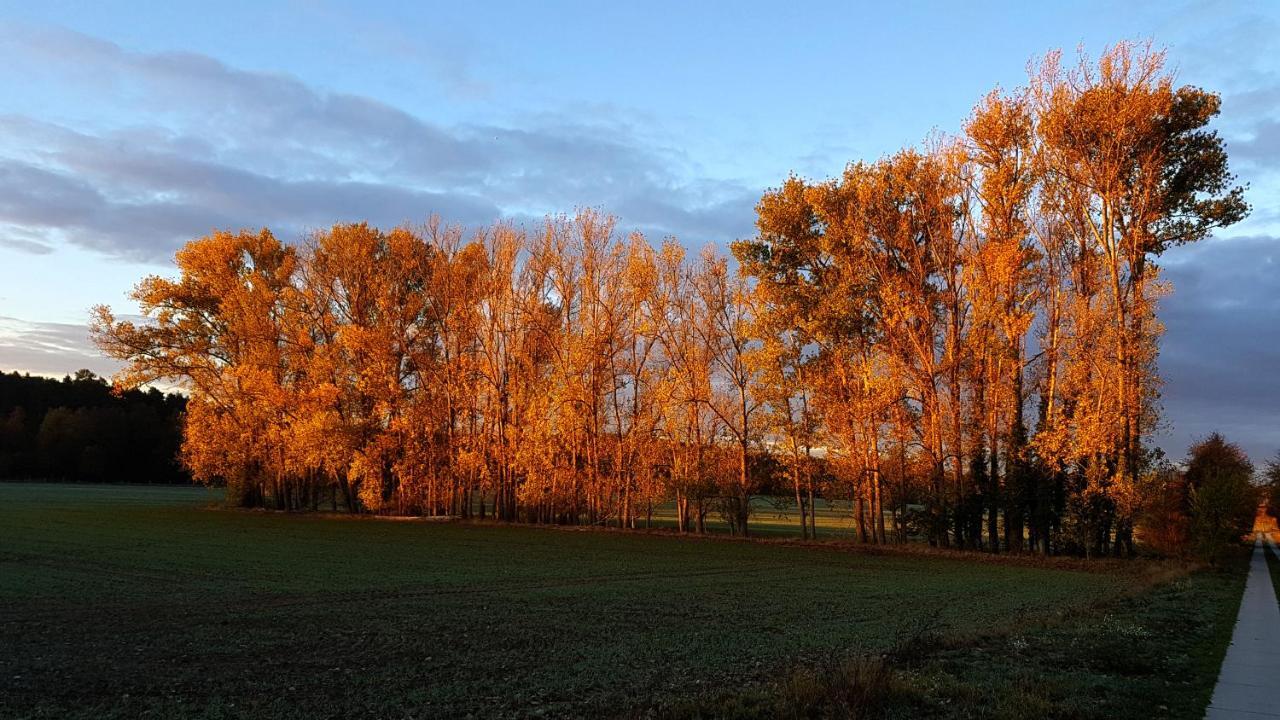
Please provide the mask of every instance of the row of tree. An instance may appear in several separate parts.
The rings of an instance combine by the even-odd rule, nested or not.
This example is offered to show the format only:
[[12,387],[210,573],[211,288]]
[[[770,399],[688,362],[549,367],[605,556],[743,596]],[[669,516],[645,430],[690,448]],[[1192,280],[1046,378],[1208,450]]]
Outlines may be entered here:
[[110,385],[86,369],[59,380],[13,373],[0,375],[0,479],[27,479],[38,478],[88,482],[190,483],[191,477],[177,460],[181,437],[181,419],[186,400],[182,395],[163,393],[155,389],[114,394]]
[[978,105],[961,134],[870,163],[852,164],[840,178],[814,184],[792,177],[760,200],[757,237],[732,244],[737,266],[710,250],[690,259],[679,244],[616,234],[612,219],[592,210],[548,220],[537,233],[502,223],[468,235],[438,222],[384,232],[364,224],[336,226],[292,247],[263,232],[218,233],[192,242],[177,255],[180,279],[147,278],[134,294],[150,322],[131,324],[98,307],[92,331],[101,349],[129,364],[121,383],[180,382],[191,392],[182,457],[198,479],[225,480],[244,503],[405,513],[491,514],[505,520],[636,525],[657,502],[674,501],[680,530],[699,530],[712,511],[745,535],[755,493],[783,478],[806,534],[813,532],[815,497],[851,499],[859,535],[867,542],[886,542],[915,526],[935,544],[1014,551],[1109,553],[1132,548],[1135,523],[1159,495],[1148,439],[1158,425],[1158,255],[1242,218],[1248,210],[1229,173],[1223,143],[1207,126],[1220,107],[1216,94],[1174,84],[1158,51],[1122,44],[1067,71],[1052,54],[1037,67],[1024,91],[991,94]]

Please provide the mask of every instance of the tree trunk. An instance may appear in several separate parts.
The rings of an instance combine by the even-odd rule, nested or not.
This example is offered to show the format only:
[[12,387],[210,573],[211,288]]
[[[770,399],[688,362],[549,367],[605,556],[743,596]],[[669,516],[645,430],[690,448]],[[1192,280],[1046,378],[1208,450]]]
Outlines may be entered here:
[[793,463],[792,472],[793,487],[796,504],[800,515],[800,526],[802,533],[802,540],[809,540],[806,510],[801,490],[801,482],[799,474],[798,463]]

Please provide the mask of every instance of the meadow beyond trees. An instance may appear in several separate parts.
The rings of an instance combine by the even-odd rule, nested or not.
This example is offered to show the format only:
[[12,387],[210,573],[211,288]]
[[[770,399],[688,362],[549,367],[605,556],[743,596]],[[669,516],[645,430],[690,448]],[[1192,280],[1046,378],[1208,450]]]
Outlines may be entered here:
[[1132,552],[1136,533],[1178,540],[1190,503],[1168,501],[1171,475],[1150,440],[1160,424],[1158,354],[1161,253],[1243,219],[1248,210],[1211,121],[1220,111],[1216,93],[1175,83],[1158,50],[1125,43],[1068,68],[1052,53],[1034,68],[1026,88],[983,97],[957,137],[940,137],[817,183],[790,177],[757,204],[757,236],[732,243],[733,258],[616,232],[613,218],[593,209],[551,218],[534,230],[504,223],[469,231],[437,221],[385,231],[366,224],[341,224],[289,245],[267,232],[219,232],[193,241],[177,253],[178,278],[147,277],[133,293],[147,320],[135,324],[97,307],[92,330],[99,348],[127,364],[119,384],[173,383],[189,392],[181,458],[198,480],[226,483],[229,498],[242,505],[378,513],[474,516],[538,523],[643,526],[659,503],[674,503],[679,531],[702,532],[710,515],[746,536],[756,495],[785,496],[809,536],[817,498],[850,502],[860,539],[881,544],[920,534],[936,545],[999,551],[1096,555]]

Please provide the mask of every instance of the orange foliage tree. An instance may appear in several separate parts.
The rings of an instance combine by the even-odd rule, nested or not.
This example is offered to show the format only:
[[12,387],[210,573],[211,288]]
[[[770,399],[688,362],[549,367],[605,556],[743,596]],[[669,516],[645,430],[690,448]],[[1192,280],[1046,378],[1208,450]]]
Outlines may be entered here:
[[791,496],[804,537],[817,536],[816,502],[848,502],[854,531],[866,543],[921,534],[934,544],[1007,551],[1117,553],[1132,549],[1136,521],[1159,513],[1162,489],[1178,484],[1150,460],[1149,440],[1158,423],[1159,254],[1243,218],[1248,209],[1229,173],[1223,143],[1207,126],[1220,107],[1216,94],[1175,85],[1159,51],[1123,43],[1067,69],[1053,53],[1034,69],[1027,89],[989,94],[976,106],[961,135],[849,167],[836,179],[811,183],[791,176],[759,201],[756,236],[732,244],[736,267],[712,249],[690,258],[679,244],[617,233],[614,219],[594,209],[548,219],[535,231],[502,223],[468,233],[437,221],[387,231],[364,224],[337,225],[290,246],[266,232],[218,233],[191,242],[177,254],[178,279],[147,278],[134,291],[146,321],[130,322],[97,307],[92,330],[101,349],[127,363],[118,383],[175,382],[190,394],[182,457],[199,480],[226,482],[236,502],[291,509],[494,517],[502,520],[635,527],[652,522],[654,505],[671,501],[679,531],[703,531],[712,512],[744,536],[760,491]]

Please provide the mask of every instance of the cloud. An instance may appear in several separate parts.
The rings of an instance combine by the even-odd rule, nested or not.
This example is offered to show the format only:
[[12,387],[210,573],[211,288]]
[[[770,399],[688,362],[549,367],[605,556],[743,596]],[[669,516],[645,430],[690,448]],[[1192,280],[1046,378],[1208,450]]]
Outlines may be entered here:
[[[42,240],[40,235],[33,233],[26,228],[0,223],[0,248],[7,248],[34,255],[47,255],[54,252],[54,248]],[[1,205],[6,200],[0,200]]]
[[17,238],[0,238],[0,246],[6,247],[30,254],[37,255],[45,255],[53,253],[54,249],[50,246],[42,242]]
[[1162,302],[1160,316],[1166,327],[1159,365],[1166,382],[1163,401],[1167,414],[1173,421],[1173,431],[1163,439],[1167,453],[1179,459],[1190,442],[1217,429],[1242,445],[1258,463],[1280,449],[1280,350],[1274,339],[1280,336],[1280,238],[1262,235],[1209,240],[1169,252],[1163,277],[1173,283],[1173,294]]
[[621,214],[622,225],[686,237],[694,243],[726,242],[751,231],[751,207],[760,191],[737,183],[690,178],[684,155],[638,137],[625,123],[543,116],[520,128],[485,125],[442,126],[366,96],[323,92],[287,75],[240,70],[198,53],[135,53],[109,42],[57,28],[0,36],[0,50],[41,68],[51,82],[71,85],[103,109],[95,123],[53,122],[17,113],[0,117],[0,222],[26,230],[30,249],[67,242],[114,256],[145,260],[166,259],[180,243],[216,228],[269,227],[286,237],[335,222],[366,219],[385,226],[434,215],[471,226],[504,217],[534,216],[592,205]]
[[[59,237],[110,255],[146,260],[166,258],[184,241],[217,228],[268,226],[287,235],[341,221],[370,220],[383,225],[394,225],[436,212],[454,221],[471,224],[482,223],[500,214],[497,207],[477,197],[349,180],[309,180],[272,177],[229,166],[141,148],[131,154],[108,141],[79,135],[77,147],[58,166],[40,166],[0,158],[0,220],[44,235],[46,239]],[[6,123],[0,118],[0,132]]]
[[39,375],[60,376],[73,373],[79,369],[89,369],[106,378],[120,368],[119,364],[100,355],[89,339],[86,325],[63,323],[30,321],[0,315],[0,371],[7,372],[15,370]]
[[[1264,117],[1256,120],[1247,131],[1247,136],[1238,136],[1230,141],[1229,148],[1232,159],[1242,161],[1255,172],[1264,173],[1273,171],[1276,160],[1280,158],[1280,120]],[[1277,96],[1280,97],[1280,87],[1277,87]]]

